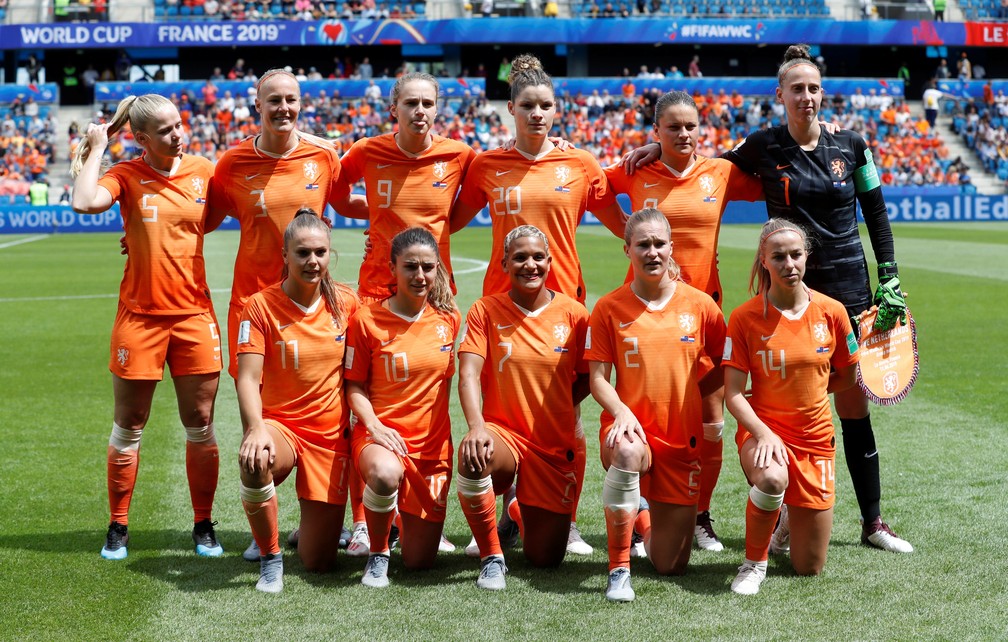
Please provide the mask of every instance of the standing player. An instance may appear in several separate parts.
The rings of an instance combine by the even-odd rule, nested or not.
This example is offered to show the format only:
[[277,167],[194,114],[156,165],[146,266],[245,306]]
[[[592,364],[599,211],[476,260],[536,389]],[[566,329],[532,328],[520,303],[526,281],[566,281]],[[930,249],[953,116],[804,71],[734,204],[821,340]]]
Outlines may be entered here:
[[[101,556],[109,560],[127,557],[128,511],[137,476],[141,435],[149,416],[155,387],[168,363],[175,386],[181,420],[186,433],[186,467],[195,522],[192,533],[198,555],[219,556],[224,552],[216,538],[211,512],[218,481],[218,449],[213,426],[213,413],[221,366],[218,327],[206,281],[202,250],[212,169],[208,160],[183,153],[183,129],[177,108],[164,97],[151,94],[122,99],[109,124],[91,124],[75,154],[71,170],[75,178],[72,206],[78,213],[99,214],[119,201],[127,241],[132,251],[127,260],[111,342],[110,369],[113,375],[114,419],[107,454],[107,473],[111,519]],[[117,164],[99,179],[101,161],[110,137],[127,123],[143,153],[140,158]]]
[[[429,230],[438,241],[440,257],[449,276],[452,293],[456,290],[450,260],[449,214],[460,185],[475,155],[472,149],[463,143],[436,135],[430,130],[437,116],[439,85],[434,77],[424,73],[410,72],[396,79],[390,95],[390,115],[399,122],[398,132],[358,140],[341,159],[338,199],[346,200],[353,184],[363,178],[365,183],[370,243],[359,271],[358,291],[365,305],[385,299],[394,291],[388,268],[389,249],[393,236],[409,227],[418,226]],[[368,555],[371,549],[361,501],[362,482],[356,474],[351,483],[350,495],[354,526],[347,553],[353,556]],[[441,550],[453,550],[454,546],[445,539]]]
[[[790,46],[778,71],[777,99],[785,104],[788,124],[755,132],[725,156],[746,171],[757,174],[763,182],[769,216],[792,220],[810,231],[811,250],[804,279],[809,287],[843,303],[852,318],[874,305],[879,305],[876,327],[890,329],[906,311],[895,261],[893,239],[879,178],[869,149],[860,134],[845,129],[832,134],[821,127],[817,118],[823,97],[821,72],[805,45]],[[837,412],[840,418],[846,459],[862,516],[862,543],[886,551],[912,553],[913,547],[894,533],[882,519],[880,509],[881,488],[878,453],[866,397],[857,386],[833,394]],[[860,204],[878,266],[879,286],[873,299],[865,256],[857,225],[857,205]]]
[[427,229],[413,227],[396,234],[390,245],[390,266],[396,285],[393,295],[360,310],[350,323],[345,360],[348,399],[356,418],[352,442],[355,465],[365,481],[363,504],[370,540],[370,553],[361,583],[376,588],[388,586],[389,536],[398,506],[402,521],[400,544],[404,566],[411,569],[431,568],[439,548],[446,514],[446,499],[451,479],[453,449],[448,409],[450,384],[454,371],[454,343],[460,323],[447,272],[439,257],[437,240]]
[[783,503],[787,505],[790,527],[790,558],[798,575],[818,575],[824,567],[833,519],[835,436],[828,395],[855,385],[858,346],[844,305],[809,288],[802,282],[808,254],[808,239],[798,225],[784,219],[773,218],[764,224],[752,272],[753,298],[732,312],[723,358],[727,406],[740,425],[736,437],[741,465],[751,486],[746,511],[746,558],[730,588],[738,594],[757,594],[767,571],[768,548]]
[[[505,292],[511,288],[506,274],[494,267],[501,264],[504,237],[520,225],[533,225],[542,230],[551,241],[554,262],[548,275],[547,287],[584,303],[586,290],[575,242],[576,227],[589,210],[615,234],[622,237],[624,216],[596,159],[584,150],[558,148],[547,138],[557,112],[553,82],[534,55],[520,55],[513,61],[510,74],[511,96],[507,109],[515,117],[516,141],[514,149],[487,151],[474,160],[452,212],[451,229],[455,231],[465,226],[485,205],[490,204],[493,237],[491,255],[483,286],[483,295]],[[583,432],[579,421],[577,455],[578,485],[583,483],[586,454]],[[573,521],[570,532],[571,552],[590,555],[593,549],[583,541]]]
[[239,453],[242,503],[261,556],[257,590],[274,593],[283,589],[283,563],[278,538],[278,505],[274,486],[286,478],[296,465],[296,486],[301,512],[298,553],[307,571],[326,572],[335,564],[338,534],[343,518],[349,472],[349,411],[342,389],[345,334],[349,319],[358,306],[356,295],[348,288],[332,281],[329,270],[331,252],[329,226],[311,209],[301,209],[285,229],[281,256],[283,263],[281,281],[252,296],[243,310],[237,333],[238,365],[237,390],[244,435]]
[[588,318],[587,310],[574,299],[546,287],[552,261],[546,236],[536,227],[524,224],[510,231],[504,239],[502,268],[512,284],[508,292],[482,296],[470,309],[460,352],[459,396],[469,429],[460,446],[457,485],[460,503],[477,543],[482,566],[477,586],[494,591],[505,588],[505,562],[495,523],[495,489],[510,488],[518,473],[516,518],[523,527],[524,555],[535,567],[559,566],[567,549],[578,482],[575,460],[577,405],[588,394],[583,350]]
[[[759,180],[724,159],[699,156],[696,151],[700,128],[698,110],[692,97],[687,92],[675,91],[661,95],[655,106],[654,132],[660,143],[660,162],[645,165],[629,176],[620,165],[605,170],[613,191],[630,195],[633,212],[646,208],[659,209],[671,225],[676,258],[684,282],[708,294],[721,308],[723,296],[717,265],[718,240],[723,213],[730,200],[762,200],[762,187]],[[723,407],[724,389],[720,386],[704,399],[700,487],[694,536],[699,548],[719,552],[724,548],[714,531],[710,514],[711,498],[722,466],[723,450],[722,435],[724,426]],[[631,268],[628,281],[634,276]]]
[[[633,269],[633,281],[602,297],[593,309],[585,356],[589,363],[591,393],[602,407],[600,436],[602,461],[607,471],[602,491],[609,552],[609,574],[606,596],[610,601],[631,601],[636,597],[630,582],[631,531],[635,528],[643,535],[646,552],[659,574],[682,574],[688,564],[694,532],[699,485],[702,427],[702,396],[721,384],[720,376],[708,376],[720,363],[725,333],[724,317],[710,296],[679,280],[679,270],[672,258],[671,231],[666,217],[655,208],[636,211],[626,223],[625,250]],[[649,499],[650,511],[637,512],[642,492]],[[617,374],[615,387],[609,382],[613,368]]]

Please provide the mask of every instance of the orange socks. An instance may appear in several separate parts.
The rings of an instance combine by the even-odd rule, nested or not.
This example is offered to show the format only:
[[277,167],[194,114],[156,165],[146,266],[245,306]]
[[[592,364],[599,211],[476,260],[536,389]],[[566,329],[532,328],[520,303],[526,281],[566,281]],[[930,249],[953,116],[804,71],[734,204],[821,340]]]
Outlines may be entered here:
[[630,552],[633,527],[640,501],[639,473],[619,469],[611,465],[607,471],[603,486],[602,499],[604,505],[609,559],[609,572],[619,567],[630,568]]
[[481,559],[493,555],[502,557],[503,553],[499,540],[496,528],[496,499],[493,493],[492,482],[490,477],[474,480],[460,476],[456,478],[459,500],[464,514],[479,548]]
[[506,508],[508,515],[519,527],[519,534],[524,538],[524,526],[519,504],[516,498],[510,501]]
[[273,482],[261,488],[249,488],[241,484],[240,491],[243,507],[255,540],[259,547],[262,556],[280,553],[278,525],[278,504]]
[[219,453],[212,423],[202,427],[186,427],[186,470],[191,500],[194,511],[194,522],[211,519],[212,507],[218,483]]
[[128,512],[138,472],[141,430],[127,430],[113,423],[107,451],[107,482],[110,511],[110,520],[124,525],[128,525]]
[[723,421],[718,424],[704,424],[705,437],[701,442],[700,451],[701,469],[697,511],[702,512],[710,510],[711,498],[715,488],[721,471],[723,460],[723,442],[720,434],[721,430],[717,430],[718,437],[716,441],[709,440],[707,436],[710,426],[719,426],[723,428]]
[[769,545],[785,494],[771,495],[751,486],[746,509],[746,538],[745,543],[746,559],[756,562],[767,561]]
[[376,494],[370,487],[365,485],[362,494],[362,505],[370,539],[370,550],[372,554],[380,553],[389,554],[388,541],[392,526],[397,513],[395,509],[397,505],[398,490],[387,496]]
[[577,425],[574,454],[575,473],[577,482],[573,504],[571,518],[572,522],[576,522],[578,508],[585,477],[587,456],[587,448],[586,439],[579,419]]

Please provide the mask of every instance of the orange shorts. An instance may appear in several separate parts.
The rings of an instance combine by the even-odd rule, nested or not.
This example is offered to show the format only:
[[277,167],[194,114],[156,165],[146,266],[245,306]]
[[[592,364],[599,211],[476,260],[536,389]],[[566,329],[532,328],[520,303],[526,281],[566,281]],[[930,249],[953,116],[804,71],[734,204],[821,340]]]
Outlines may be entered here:
[[[689,448],[674,448],[650,441],[645,446],[647,453],[648,469],[641,475],[640,482],[641,495],[650,500],[671,504],[688,506],[697,505],[701,467],[698,448],[694,445]],[[605,446],[606,437],[612,424],[600,428],[600,454],[604,467],[608,468],[609,463]],[[686,452],[692,453],[686,461],[682,455]]]
[[[785,492],[784,503],[788,505],[816,510],[827,510],[835,505],[835,454],[825,456],[811,453],[785,444],[788,456],[788,486]],[[753,436],[742,429],[741,433],[746,433],[738,441],[740,452],[742,444]]]
[[[431,522],[445,522],[447,499],[452,473],[453,454],[447,459],[423,459],[411,456],[401,459],[406,472],[399,487],[398,510]],[[355,474],[359,474],[361,454],[366,446],[375,445],[368,431],[357,423],[353,431],[352,450]]]
[[327,448],[312,442],[297,434],[295,430],[275,420],[269,419],[264,421],[278,430],[295,453],[296,461],[296,489],[298,498],[302,500],[316,501],[336,505],[345,505],[347,500],[347,490],[350,472],[349,441],[341,435],[334,448]]
[[486,428],[494,435],[495,447],[503,445],[507,447],[516,461],[518,474],[517,489],[517,498],[520,504],[541,508],[548,511],[561,514],[571,514],[578,486],[574,461],[574,451],[547,453],[533,447],[525,438],[517,436],[497,424],[486,422]]
[[152,315],[133,313],[120,302],[111,335],[109,369],[115,375],[127,380],[162,380],[165,364],[169,367],[172,377],[218,373],[221,369],[220,341],[217,321],[213,311],[189,315]]

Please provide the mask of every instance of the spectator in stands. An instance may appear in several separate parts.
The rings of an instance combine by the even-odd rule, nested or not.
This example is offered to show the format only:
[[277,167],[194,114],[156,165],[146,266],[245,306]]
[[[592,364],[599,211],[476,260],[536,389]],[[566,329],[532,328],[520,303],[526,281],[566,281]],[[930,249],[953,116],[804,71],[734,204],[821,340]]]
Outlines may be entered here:
[[699,55],[694,55],[689,65],[688,69],[688,73],[691,78],[697,78],[702,77],[702,73],[699,66]]
[[934,0],[933,6],[934,8],[934,21],[944,21],[944,12],[947,4],[947,0]]
[[934,77],[939,80],[947,79],[951,76],[948,66],[946,58],[941,58],[938,66],[935,71]]
[[40,84],[40,73],[43,68],[41,64],[35,55],[31,53],[25,66],[28,75],[29,83]]
[[371,80],[373,77],[373,68],[368,57],[365,56],[357,68],[357,75],[363,80]]
[[962,81],[967,81],[973,79],[973,70],[972,65],[967,56],[967,52],[962,51],[957,66],[958,78]]

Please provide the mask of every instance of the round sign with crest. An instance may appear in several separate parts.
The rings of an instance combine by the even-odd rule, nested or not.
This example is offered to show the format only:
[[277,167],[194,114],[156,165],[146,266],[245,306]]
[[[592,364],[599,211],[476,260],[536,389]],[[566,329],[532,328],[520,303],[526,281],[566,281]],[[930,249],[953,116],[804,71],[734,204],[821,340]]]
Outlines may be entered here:
[[859,345],[860,360],[858,364],[857,383],[868,399],[879,405],[895,405],[904,399],[915,384],[919,369],[919,361],[915,323],[908,308],[906,323],[899,322],[890,330],[878,331],[873,328],[878,309],[872,308],[858,318],[860,336]]

